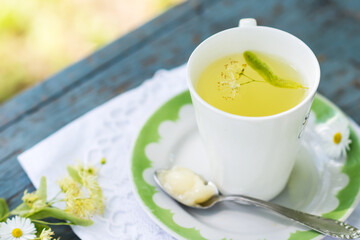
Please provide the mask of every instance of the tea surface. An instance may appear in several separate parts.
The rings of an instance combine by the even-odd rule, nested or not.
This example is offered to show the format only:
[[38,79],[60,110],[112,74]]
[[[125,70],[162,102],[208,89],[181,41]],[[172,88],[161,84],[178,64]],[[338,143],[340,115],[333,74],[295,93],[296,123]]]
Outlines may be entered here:
[[206,67],[200,75],[195,88],[200,97],[213,106],[228,113],[244,116],[268,116],[283,112],[292,108],[301,102],[306,96],[307,87],[303,85],[301,77],[294,68],[278,57],[257,52],[246,51],[246,52],[227,56],[217,60]]

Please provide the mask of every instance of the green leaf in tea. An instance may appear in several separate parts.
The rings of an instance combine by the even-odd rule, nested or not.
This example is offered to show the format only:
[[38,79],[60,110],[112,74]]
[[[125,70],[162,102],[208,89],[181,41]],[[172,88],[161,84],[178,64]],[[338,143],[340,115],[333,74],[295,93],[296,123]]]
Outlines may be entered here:
[[301,84],[291,80],[281,78],[274,74],[270,67],[264,62],[254,53],[250,51],[244,51],[243,55],[248,65],[252,68],[267,82],[276,87],[285,88],[293,88],[291,89],[305,88],[305,87],[301,85]]

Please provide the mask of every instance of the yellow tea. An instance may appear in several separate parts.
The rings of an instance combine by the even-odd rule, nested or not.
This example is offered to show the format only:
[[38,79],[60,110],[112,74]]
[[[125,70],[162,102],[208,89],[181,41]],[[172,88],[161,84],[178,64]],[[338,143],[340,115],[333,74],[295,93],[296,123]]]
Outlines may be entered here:
[[204,69],[199,78],[195,87],[197,92],[206,102],[215,107],[226,112],[243,116],[268,116],[283,112],[292,108],[301,102],[305,98],[307,87],[302,85],[301,77],[298,72],[282,59],[278,57],[258,52],[246,51],[244,53],[231,55],[219,59],[212,63]]

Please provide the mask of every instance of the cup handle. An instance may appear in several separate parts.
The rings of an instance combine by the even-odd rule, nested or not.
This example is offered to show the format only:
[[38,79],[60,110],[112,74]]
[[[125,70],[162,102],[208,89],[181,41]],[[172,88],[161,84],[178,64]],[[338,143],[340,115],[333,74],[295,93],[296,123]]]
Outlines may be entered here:
[[240,19],[239,22],[239,27],[256,27],[257,25],[256,19],[252,18],[242,18],[244,19]]

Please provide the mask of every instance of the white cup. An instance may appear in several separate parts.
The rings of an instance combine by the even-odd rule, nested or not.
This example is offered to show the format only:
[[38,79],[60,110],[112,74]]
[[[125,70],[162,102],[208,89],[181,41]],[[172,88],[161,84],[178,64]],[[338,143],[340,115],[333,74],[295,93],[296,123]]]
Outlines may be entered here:
[[[256,19],[241,19],[238,27],[219,32],[202,42],[191,54],[187,67],[187,81],[195,111],[199,131],[209,157],[212,179],[224,194],[242,194],[266,200],[271,199],[280,193],[285,186],[295,162],[296,155],[300,146],[300,136],[306,121],[312,102],[320,81],[320,68],[316,57],[309,47],[296,37],[286,32],[270,27],[256,26]],[[218,109],[209,104],[200,97],[195,90],[195,85],[202,71],[211,63],[217,59],[235,53],[241,53],[247,50],[254,50],[278,56],[282,58],[299,72],[308,89],[305,99],[294,107],[278,114],[262,117],[248,117],[231,114]]]

